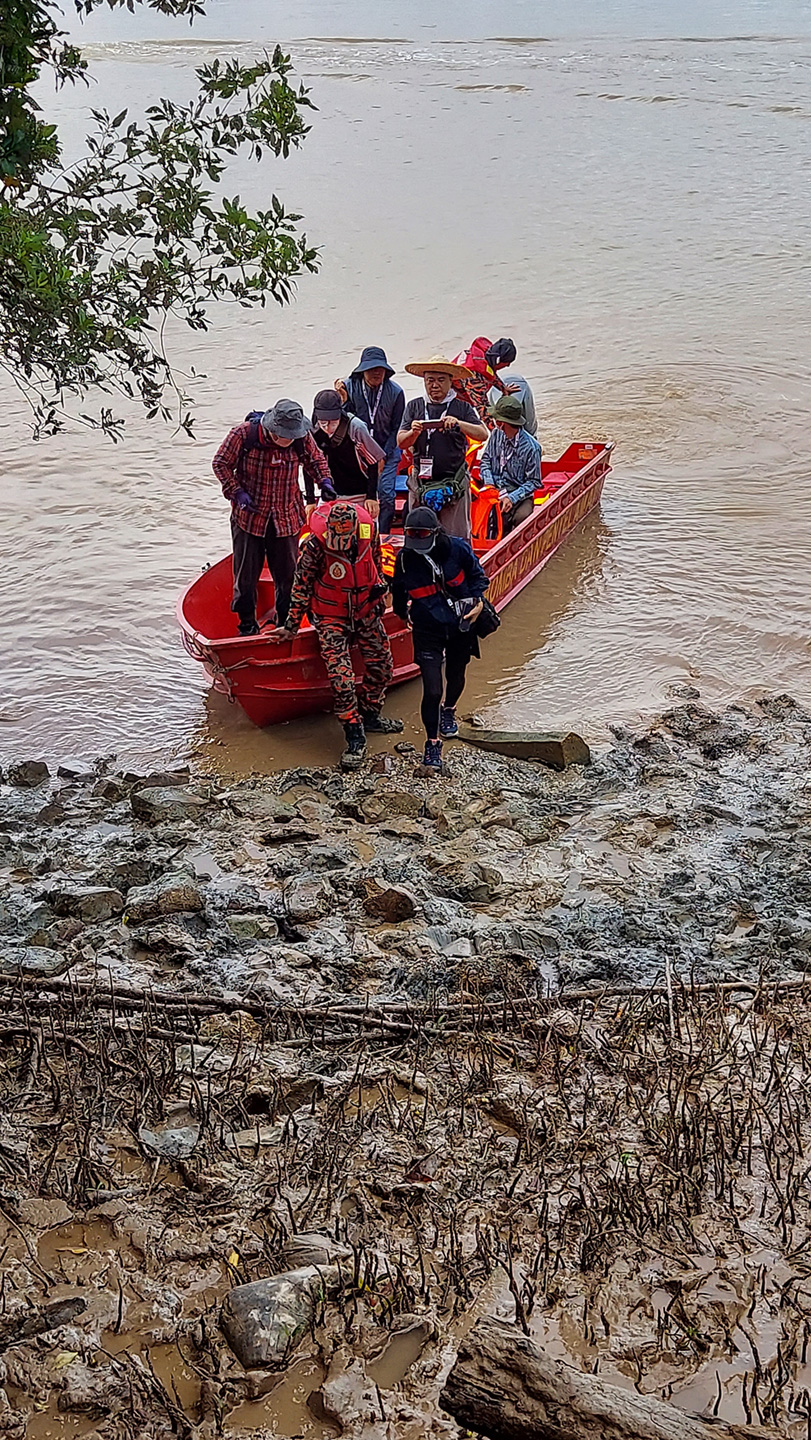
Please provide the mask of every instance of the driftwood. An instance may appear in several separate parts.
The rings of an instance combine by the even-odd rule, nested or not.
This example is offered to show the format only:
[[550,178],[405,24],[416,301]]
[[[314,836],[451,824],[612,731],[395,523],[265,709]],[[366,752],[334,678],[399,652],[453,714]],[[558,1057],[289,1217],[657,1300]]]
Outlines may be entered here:
[[560,1360],[548,1357],[516,1327],[487,1318],[479,1320],[463,1342],[440,1398],[442,1406],[462,1425],[494,1440],[756,1440],[775,1440],[774,1432],[755,1426],[736,1426],[714,1421],[710,1424],[679,1410],[676,1406],[613,1384],[596,1375],[582,1372]]

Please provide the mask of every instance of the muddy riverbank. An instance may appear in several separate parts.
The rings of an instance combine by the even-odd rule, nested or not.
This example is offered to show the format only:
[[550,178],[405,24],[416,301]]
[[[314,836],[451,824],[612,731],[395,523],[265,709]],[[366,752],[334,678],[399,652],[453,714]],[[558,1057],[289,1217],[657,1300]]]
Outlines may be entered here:
[[435,784],[417,775],[415,751],[392,748],[355,776],[318,768],[231,783],[182,771],[136,776],[106,764],[49,775],[35,762],[5,766],[0,802],[0,1432],[14,1438],[275,1435],[401,1440],[460,1434],[437,1399],[461,1338],[482,1313],[513,1320],[558,1356],[691,1410],[806,1434],[811,1306],[807,1275],[811,969],[811,716],[785,696],[713,715],[685,691],[653,725],[621,731],[591,766],[563,773],[451,746],[449,778]]

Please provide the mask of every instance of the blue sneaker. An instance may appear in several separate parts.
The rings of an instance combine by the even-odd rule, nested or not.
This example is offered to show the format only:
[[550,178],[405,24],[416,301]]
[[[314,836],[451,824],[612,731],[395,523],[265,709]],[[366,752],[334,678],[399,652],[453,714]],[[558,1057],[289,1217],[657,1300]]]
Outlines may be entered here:
[[440,710],[439,727],[439,735],[443,738],[450,738],[458,736],[459,731],[454,708],[442,706]]
[[423,768],[433,770],[438,774],[442,771],[442,744],[441,740],[433,741],[427,740],[425,744],[423,763]]

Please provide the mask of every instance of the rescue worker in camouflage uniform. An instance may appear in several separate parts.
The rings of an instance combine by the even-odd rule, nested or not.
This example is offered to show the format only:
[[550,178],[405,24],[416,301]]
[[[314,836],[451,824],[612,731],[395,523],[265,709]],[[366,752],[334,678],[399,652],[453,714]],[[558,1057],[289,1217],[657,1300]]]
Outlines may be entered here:
[[[277,642],[294,637],[306,612],[316,632],[324,665],[333,691],[336,714],[343,724],[348,745],[340,763],[347,769],[356,769],[366,756],[366,734],[402,733],[403,721],[383,717],[380,712],[393,674],[393,657],[382,619],[385,608],[386,583],[382,576],[382,557],[377,523],[362,505],[339,501],[329,507],[321,505],[310,517],[311,534],[300,552],[286,623],[270,632],[269,638]],[[357,644],[364,664],[364,676],[356,682],[351,655],[351,645]]]

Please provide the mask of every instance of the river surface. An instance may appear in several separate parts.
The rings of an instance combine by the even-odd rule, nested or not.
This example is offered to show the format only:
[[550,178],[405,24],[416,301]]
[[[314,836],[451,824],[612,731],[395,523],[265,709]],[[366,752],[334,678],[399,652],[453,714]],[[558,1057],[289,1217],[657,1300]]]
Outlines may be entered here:
[[[151,99],[190,94],[194,66],[218,54],[246,57],[282,38],[319,108],[304,148],[287,162],[235,163],[225,189],[261,206],[273,191],[305,215],[308,236],[323,249],[321,274],[303,280],[293,307],[252,312],[224,304],[205,335],[178,330],[171,341],[180,368],[195,367],[196,435],[192,441],[127,411],[127,438],[117,446],[81,428],[34,445],[18,398],[3,390],[0,411],[5,478],[0,497],[3,615],[0,643],[0,751],[56,758],[110,754],[145,761],[192,752],[237,770],[324,759],[338,748],[337,724],[328,717],[259,734],[221,697],[211,695],[178,641],[173,608],[182,585],[228,549],[228,513],[209,463],[228,426],[284,394],[310,404],[314,392],[346,372],[364,343],[384,344],[395,366],[436,351],[454,353],[477,334],[513,336],[537,397],[540,437],[550,458],[574,438],[612,437],[617,445],[602,507],[510,608],[471,675],[463,705],[506,727],[573,725],[598,740],[610,723],[660,706],[674,682],[696,683],[710,703],[784,688],[811,702],[809,653],[811,330],[811,3],[727,3],[482,3],[278,3],[219,0],[193,32],[153,14],[98,14],[83,31],[95,85],[48,99],[72,153],[82,136],[89,105],[138,110]],[[419,690],[412,684],[391,698],[388,709],[415,722]]]

